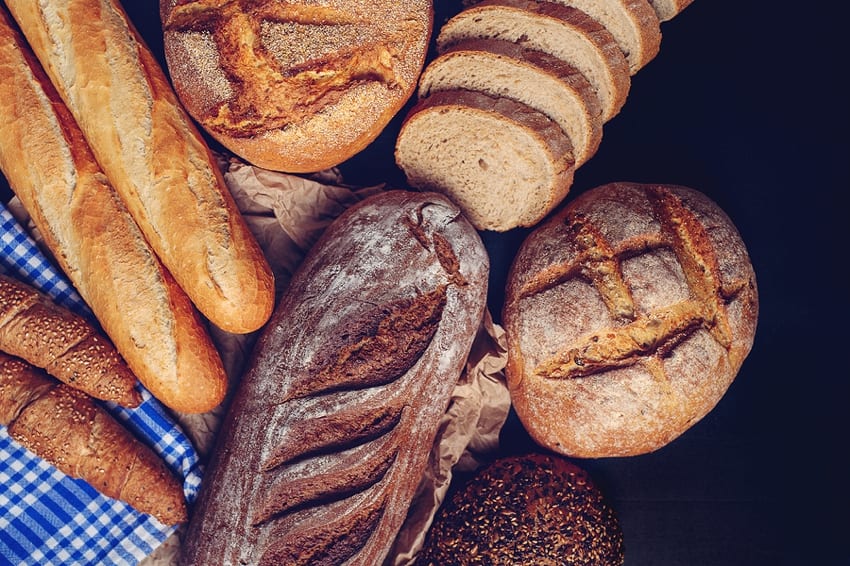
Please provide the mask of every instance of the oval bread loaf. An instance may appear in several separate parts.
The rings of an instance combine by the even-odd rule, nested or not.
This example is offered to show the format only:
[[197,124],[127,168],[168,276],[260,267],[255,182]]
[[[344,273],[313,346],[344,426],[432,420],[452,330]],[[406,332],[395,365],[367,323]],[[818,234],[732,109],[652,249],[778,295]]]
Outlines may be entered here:
[[381,564],[402,524],[426,464],[438,427],[481,323],[486,301],[489,259],[478,234],[451,202],[439,194],[389,191],[359,202],[334,221],[307,254],[258,342],[253,359],[228,411],[187,532],[181,563],[198,565],[281,564],[338,564],[371,566]]
[[531,436],[541,445],[558,452],[578,457],[629,456],[653,451],[671,442],[714,408],[736,376],[754,341],[758,312],[756,280],[744,243],[728,216],[710,198],[690,188],[675,186],[613,183],[587,191],[530,234],[520,247],[509,274],[503,316],[508,347],[507,378],[515,410]]
[[428,48],[433,22],[433,3],[427,0],[350,0],[343,2],[215,2],[208,0],[160,0],[166,60],[176,92],[191,115],[221,144],[252,164],[264,168],[296,173],[313,172],[337,165],[372,142],[413,93]]

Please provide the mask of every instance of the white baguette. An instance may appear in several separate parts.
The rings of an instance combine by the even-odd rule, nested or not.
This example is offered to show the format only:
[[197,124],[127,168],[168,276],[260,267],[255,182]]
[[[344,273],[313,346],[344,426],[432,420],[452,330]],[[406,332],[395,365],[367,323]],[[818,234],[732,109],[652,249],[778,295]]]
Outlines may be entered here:
[[214,325],[233,333],[251,332],[262,326],[270,316],[274,301],[273,277],[259,247],[239,213],[206,144],[179,103],[163,71],[116,0],[54,0],[48,1],[8,0],[7,5],[59,93],[80,126],[96,158],[162,262],[198,308]]
[[5,10],[0,10],[0,130],[0,166],[55,258],[95,314],[107,335],[141,382],[168,407],[184,412],[205,412],[220,404],[226,390],[226,379],[221,360],[190,301],[151,250],[143,236],[97,164],[76,123],[6,15]]

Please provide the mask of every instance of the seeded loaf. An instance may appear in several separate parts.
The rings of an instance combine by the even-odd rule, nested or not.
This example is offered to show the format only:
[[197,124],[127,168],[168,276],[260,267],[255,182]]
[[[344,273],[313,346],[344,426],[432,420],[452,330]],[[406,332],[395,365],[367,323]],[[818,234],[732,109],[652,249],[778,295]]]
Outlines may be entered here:
[[557,57],[502,40],[482,39],[461,40],[452,45],[427,65],[420,79],[418,94],[422,99],[439,90],[464,89],[519,101],[544,114],[557,123],[570,139],[574,149],[575,167],[582,165],[596,152],[601,141],[603,128],[601,104],[595,91],[583,74]]
[[661,42],[660,21],[652,5],[646,0],[553,0],[557,3],[574,7],[584,12],[604,26],[614,37],[628,61],[631,75],[635,74],[658,54]]
[[319,171],[338,164],[357,153],[373,141],[414,92],[431,37],[433,18],[432,2],[425,0],[392,1],[358,0],[343,2],[293,2],[216,2],[209,0],[160,0],[160,13],[163,27],[165,56],[174,87],[187,110],[213,137],[238,156],[259,167],[296,173]]
[[475,227],[480,230],[504,231],[537,223],[565,197],[572,183],[574,164],[571,141],[557,124],[541,113],[519,102],[464,90],[436,91],[416,104],[402,123],[395,147],[396,161],[413,187],[444,193],[457,203]]
[[663,22],[668,21],[674,18],[693,2],[693,0],[648,0],[658,15],[659,19]]
[[584,193],[530,234],[519,249],[509,272],[503,314],[508,350],[506,374],[514,408],[531,436],[542,446],[574,457],[609,457],[637,455],[658,449],[673,441],[716,406],[735,377],[753,344],[758,312],[756,280],[744,243],[728,216],[705,195],[687,187],[613,182]]
[[486,465],[455,492],[439,511],[415,562],[415,566],[428,566],[498,564],[517,566],[562,565],[567,566],[618,566],[624,563],[623,535],[618,516],[585,470],[562,456],[541,452],[502,457]]
[[353,205],[330,225],[299,267],[258,343],[253,358],[226,417],[186,535],[181,563],[198,565],[337,564],[373,566],[381,563],[405,517],[431,450],[438,425],[467,358],[485,309],[489,260],[479,236],[457,207],[439,194],[389,190]]
[[628,62],[613,36],[605,27],[585,13],[575,8],[546,1],[528,0],[485,0],[451,17],[440,29],[436,39],[438,50],[443,51],[452,44],[465,39],[500,39],[545,52],[562,59],[583,73],[593,86],[602,103],[604,121],[609,121],[620,111],[627,98],[631,82]]

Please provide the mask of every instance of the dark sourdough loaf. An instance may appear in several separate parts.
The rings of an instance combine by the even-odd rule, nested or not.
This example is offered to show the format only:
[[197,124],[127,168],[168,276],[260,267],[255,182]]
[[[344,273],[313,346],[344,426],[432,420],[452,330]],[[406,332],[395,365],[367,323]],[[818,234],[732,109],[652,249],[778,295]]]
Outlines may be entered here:
[[687,187],[614,182],[585,192],[528,236],[517,253],[508,278],[503,317],[508,347],[507,378],[515,410],[534,440],[549,449],[576,457],[631,456],[655,450],[674,440],[714,408],[736,376],[753,344],[758,314],[758,297],[755,276],[745,245],[729,217],[708,196]]
[[381,564],[404,520],[453,389],[464,366],[485,309],[489,260],[478,234],[452,203],[438,194],[389,191],[364,200],[338,217],[306,256],[258,342],[254,356],[229,409],[186,536],[181,563],[201,565],[258,564]]
[[623,534],[618,516],[587,472],[564,457],[546,453],[527,453],[498,459],[485,466],[455,492],[439,511],[416,560],[416,566],[445,566],[488,565],[523,566],[616,566],[624,564]]

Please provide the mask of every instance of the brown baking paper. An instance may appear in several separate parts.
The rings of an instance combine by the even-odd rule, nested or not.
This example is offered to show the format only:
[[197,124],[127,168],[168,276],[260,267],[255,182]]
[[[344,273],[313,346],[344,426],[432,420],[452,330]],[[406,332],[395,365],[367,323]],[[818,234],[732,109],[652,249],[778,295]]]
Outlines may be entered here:
[[[502,330],[486,312],[465,369],[459,380],[439,429],[429,462],[406,520],[386,561],[386,566],[401,566],[411,563],[448,489],[454,470],[472,470],[497,451],[500,431],[508,414],[510,403],[503,373],[506,357]],[[345,185],[337,171],[331,170],[307,177],[269,171],[245,164],[236,159],[224,160],[220,161],[227,184],[243,215],[263,250],[275,275],[278,296],[286,287],[305,254],[334,219],[351,205],[382,190],[384,186],[354,187]],[[226,333],[213,327],[210,332],[220,352],[231,381],[231,393],[241,376],[258,333],[239,335]],[[203,463],[210,455],[223,414],[221,409],[203,415],[175,415],[195,446]],[[184,529],[180,529],[143,562],[141,566],[172,566],[176,564]]]

